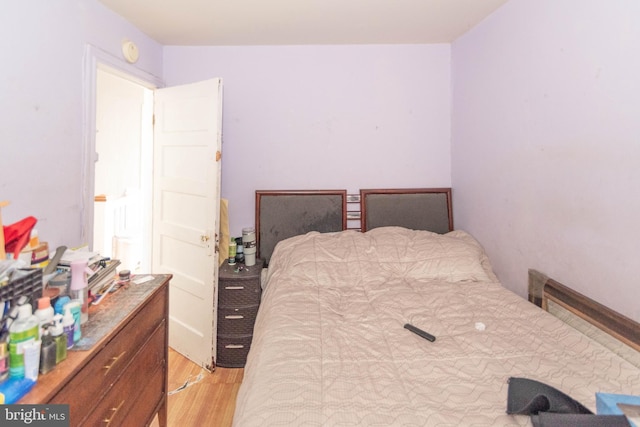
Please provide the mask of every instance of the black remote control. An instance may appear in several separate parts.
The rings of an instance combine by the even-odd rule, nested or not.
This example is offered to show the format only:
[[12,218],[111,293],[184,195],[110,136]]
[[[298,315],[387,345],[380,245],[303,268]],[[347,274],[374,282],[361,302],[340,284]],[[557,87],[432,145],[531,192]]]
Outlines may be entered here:
[[404,325],[404,328],[407,329],[412,332],[431,342],[434,342],[436,338],[432,335],[408,323]]

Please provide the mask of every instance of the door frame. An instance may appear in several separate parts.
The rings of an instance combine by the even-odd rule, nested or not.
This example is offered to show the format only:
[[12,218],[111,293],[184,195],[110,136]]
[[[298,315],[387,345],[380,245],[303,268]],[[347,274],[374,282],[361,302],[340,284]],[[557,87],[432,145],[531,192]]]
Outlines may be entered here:
[[114,74],[150,89],[164,87],[164,83],[160,78],[140,69],[109,53],[88,43],[85,47],[84,60],[83,87],[83,98],[82,121],[83,125],[82,179],[82,202],[81,211],[82,229],[81,240],[93,248],[94,216],[94,197],[95,179],[94,181],[96,154],[96,123],[97,73],[99,68],[105,69]]

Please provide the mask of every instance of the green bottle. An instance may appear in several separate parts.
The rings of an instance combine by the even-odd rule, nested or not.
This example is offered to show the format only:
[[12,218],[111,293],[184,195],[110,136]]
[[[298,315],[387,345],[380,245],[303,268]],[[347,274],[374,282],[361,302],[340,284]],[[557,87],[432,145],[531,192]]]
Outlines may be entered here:
[[25,304],[19,307],[18,316],[16,320],[11,324],[9,331],[9,373],[10,377],[19,379],[25,377],[24,354],[23,345],[39,340],[39,322],[37,317],[33,315],[31,304]]
[[51,330],[51,334],[56,344],[56,365],[66,359],[67,355],[67,338],[63,331],[63,316],[60,314],[55,314],[53,320],[53,326],[49,329]]

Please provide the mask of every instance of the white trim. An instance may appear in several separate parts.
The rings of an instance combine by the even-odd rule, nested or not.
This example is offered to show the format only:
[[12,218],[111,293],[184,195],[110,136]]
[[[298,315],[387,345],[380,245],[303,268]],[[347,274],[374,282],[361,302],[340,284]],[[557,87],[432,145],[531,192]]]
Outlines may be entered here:
[[91,246],[93,242],[94,192],[96,116],[96,94],[97,72],[98,68],[107,70],[112,73],[148,88],[153,89],[164,86],[163,82],[159,77],[155,76],[128,63],[93,45],[87,44],[84,52],[82,126],[83,126],[82,181],[82,205],[80,211],[83,226],[81,238],[84,243]]

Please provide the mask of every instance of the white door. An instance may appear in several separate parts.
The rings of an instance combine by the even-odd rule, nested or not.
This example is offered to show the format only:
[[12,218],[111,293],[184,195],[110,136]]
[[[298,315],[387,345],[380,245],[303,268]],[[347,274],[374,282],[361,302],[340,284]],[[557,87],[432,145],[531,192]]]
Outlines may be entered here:
[[173,273],[170,285],[169,322],[169,346],[208,370],[214,369],[216,342],[217,275],[218,255],[216,249],[217,231],[219,227],[220,157],[221,143],[221,79],[214,79],[187,85],[155,90],[153,233],[152,273]]

